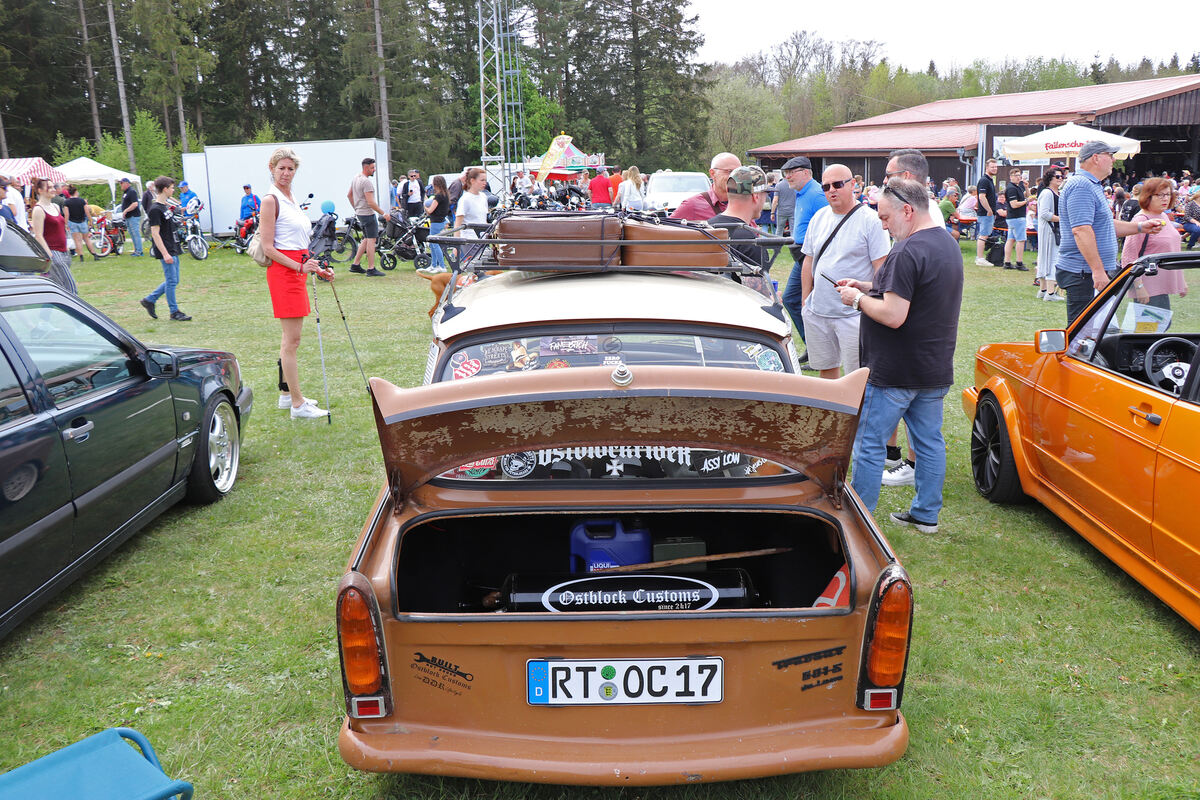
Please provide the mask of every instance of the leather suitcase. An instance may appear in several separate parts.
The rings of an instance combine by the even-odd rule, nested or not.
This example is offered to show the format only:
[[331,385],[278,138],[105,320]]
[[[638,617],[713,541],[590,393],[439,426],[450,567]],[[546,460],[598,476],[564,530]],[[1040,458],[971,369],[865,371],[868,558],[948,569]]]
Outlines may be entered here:
[[[622,226],[619,218],[613,215],[595,214],[558,215],[533,212],[524,214],[510,214],[500,219],[493,234],[497,239],[546,239],[561,240],[562,244],[519,244],[510,242],[495,245],[497,262],[503,267],[536,269],[540,266],[565,266],[598,267],[621,265],[621,242]],[[613,244],[570,244],[571,240],[612,240]]]
[[[652,267],[675,266],[682,269],[727,266],[730,260],[727,248],[721,245],[719,241],[729,241],[728,229],[711,227],[705,224],[657,223],[627,219],[624,224],[622,253],[621,257],[623,265]],[[660,240],[695,240],[697,244],[659,244]]]

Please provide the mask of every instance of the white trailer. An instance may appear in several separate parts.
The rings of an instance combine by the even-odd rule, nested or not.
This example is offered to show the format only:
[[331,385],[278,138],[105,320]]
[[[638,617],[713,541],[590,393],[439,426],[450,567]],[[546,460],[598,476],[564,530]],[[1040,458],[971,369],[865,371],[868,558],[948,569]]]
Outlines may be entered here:
[[202,153],[183,154],[184,178],[205,205],[200,218],[201,228],[218,236],[230,235],[239,213],[244,184],[250,183],[253,193],[262,198],[271,185],[268,163],[271,154],[278,146],[288,146],[295,150],[301,162],[293,184],[293,196],[300,202],[312,201],[307,213],[313,221],[320,216],[322,202],[332,200],[339,218],[353,214],[347,195],[352,177],[361,172],[363,158],[374,157],[378,169],[374,176],[376,203],[385,210],[390,206],[390,153],[386,141],[372,139],[336,140],[207,146]]

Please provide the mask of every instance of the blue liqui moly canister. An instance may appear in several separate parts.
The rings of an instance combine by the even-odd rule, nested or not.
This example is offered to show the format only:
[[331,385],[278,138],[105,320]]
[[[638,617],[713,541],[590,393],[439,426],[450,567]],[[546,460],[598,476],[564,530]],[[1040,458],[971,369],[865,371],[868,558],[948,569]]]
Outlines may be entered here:
[[571,572],[589,572],[612,567],[651,562],[652,539],[640,519],[634,518],[626,522],[618,518],[584,520],[575,524],[572,528],[570,539],[571,565]]

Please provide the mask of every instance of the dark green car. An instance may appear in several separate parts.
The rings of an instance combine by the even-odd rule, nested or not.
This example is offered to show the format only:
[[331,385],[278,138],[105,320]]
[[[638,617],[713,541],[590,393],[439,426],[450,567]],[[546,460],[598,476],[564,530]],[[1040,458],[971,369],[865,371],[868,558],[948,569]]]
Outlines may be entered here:
[[0,274],[0,638],[164,510],[183,499],[203,503],[215,502],[231,491],[238,475],[241,435],[254,403],[251,389],[242,383],[238,361],[231,353],[195,348],[146,346],[94,308],[42,278]]

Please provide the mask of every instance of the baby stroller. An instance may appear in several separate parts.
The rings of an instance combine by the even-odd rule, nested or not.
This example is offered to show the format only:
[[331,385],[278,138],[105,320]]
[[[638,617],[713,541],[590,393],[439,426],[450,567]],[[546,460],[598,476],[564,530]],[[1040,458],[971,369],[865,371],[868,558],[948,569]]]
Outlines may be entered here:
[[387,271],[395,269],[399,260],[413,261],[416,269],[429,268],[433,259],[426,251],[426,240],[429,229],[428,217],[422,216],[413,221],[408,217],[403,207],[392,208],[384,222],[384,229],[378,241],[377,249],[380,255],[380,266]]

